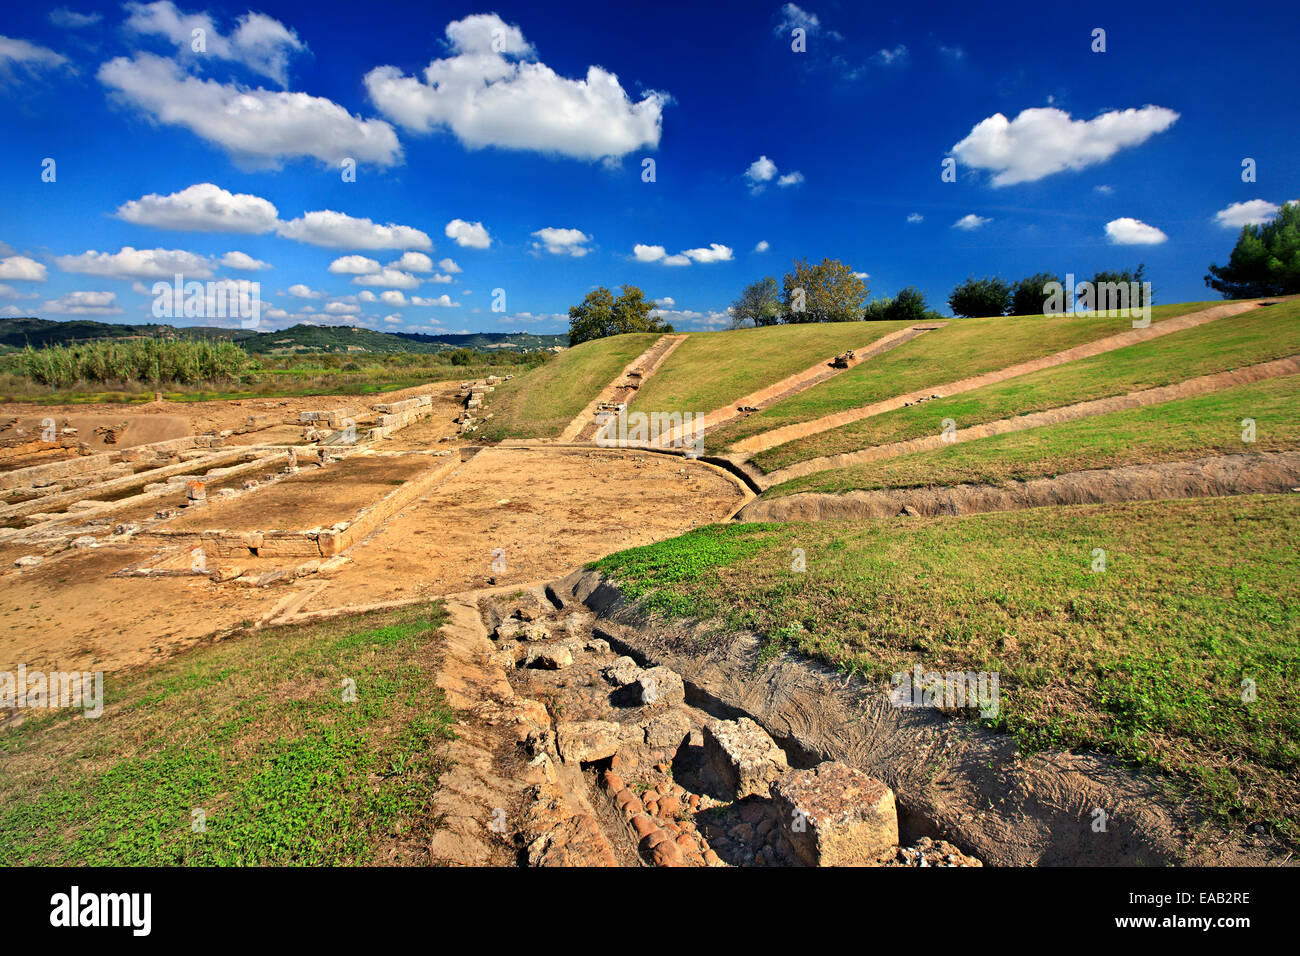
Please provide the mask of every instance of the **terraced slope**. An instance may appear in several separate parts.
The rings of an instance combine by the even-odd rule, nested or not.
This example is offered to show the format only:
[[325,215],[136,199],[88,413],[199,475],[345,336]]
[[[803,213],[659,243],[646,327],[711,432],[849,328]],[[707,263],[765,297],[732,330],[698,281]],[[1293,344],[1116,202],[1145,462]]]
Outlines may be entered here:
[[[1002,317],[956,320],[834,378],[711,434],[707,443],[709,450],[727,449],[742,440],[773,429],[852,409],[919,389],[1002,369],[1098,339],[1132,330],[1132,319],[1084,315],[1047,317]],[[1153,308],[1153,323],[1223,303],[1184,303]]]
[[803,461],[938,434],[945,419],[951,419],[958,429],[1010,417],[1179,382],[1202,376],[1300,354],[1300,299],[1236,315],[1090,358],[1017,377],[976,390],[891,411],[776,446],[753,455],[752,463],[766,473]]
[[629,406],[630,411],[668,411],[706,413],[730,403],[848,350],[864,349],[887,334],[909,326],[909,322],[840,323],[789,325],[691,334],[638,393]]
[[633,333],[586,342],[561,353],[548,363],[497,387],[489,396],[483,411],[493,415],[479,430],[479,436],[485,440],[555,438],[587,404],[635,358],[661,337],[656,333]]

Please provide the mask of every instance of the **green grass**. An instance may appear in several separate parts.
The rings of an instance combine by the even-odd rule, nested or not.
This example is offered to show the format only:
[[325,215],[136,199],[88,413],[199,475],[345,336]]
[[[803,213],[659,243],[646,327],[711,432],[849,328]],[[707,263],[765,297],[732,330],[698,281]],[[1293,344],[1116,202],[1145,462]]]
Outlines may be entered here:
[[[879,461],[830,469],[786,481],[767,490],[766,496],[775,497],[802,492],[840,492],[895,487],[917,487],[973,483],[997,484],[1009,480],[1025,480],[1090,469],[1194,459],[1211,455],[1286,451],[1300,448],[1300,376],[1291,375],[1185,399],[968,441]],[[1255,442],[1243,443],[1241,422],[1247,417],[1256,421]]]
[[[945,328],[929,332],[821,384],[711,433],[705,441],[710,450],[721,449],[761,432],[859,407],[912,391],[1000,369],[1132,329],[1132,319],[1083,315],[1046,317],[1001,317],[951,320]],[[1155,322],[1221,303],[1185,303],[1153,307],[1151,319]]]
[[863,350],[886,334],[908,326],[910,322],[857,322],[790,325],[691,334],[672,354],[637,393],[629,408],[634,411],[684,411],[706,413],[735,401],[849,349]]
[[[1024,749],[1080,746],[1165,770],[1189,786],[1202,806],[1227,825],[1266,823],[1292,842],[1300,838],[1300,698],[1294,693],[1300,672],[1300,496],[1251,496],[1033,510],[956,518],[857,523],[744,524],[706,527],[671,540],[609,556],[592,565],[613,576],[625,591],[659,613],[714,621],[717,628],[754,630],[776,648],[794,648],[886,689],[891,675],[920,663],[926,670],[996,671],[1000,677],[1000,711],[985,724],[1013,736]],[[1095,548],[1107,552],[1106,572],[1091,573]],[[791,571],[794,548],[806,552],[806,572]],[[1257,701],[1241,700],[1245,677],[1256,681]]]
[[586,342],[561,353],[546,364],[497,387],[488,397],[482,412],[494,415],[478,429],[478,438],[489,440],[516,438],[553,438],[633,360],[660,337],[657,333],[631,333]]
[[[105,712],[97,720],[78,717],[79,711],[51,711],[0,734],[0,865],[336,865],[375,862],[383,848],[420,846],[436,823],[428,805],[445,762],[439,742],[452,738],[455,716],[432,685],[433,639],[446,615],[437,605],[252,633],[183,655],[148,672],[107,683]],[[192,810],[206,813],[206,832],[192,832]],[[355,680],[356,702],[343,701],[342,681]]]
[[899,409],[790,442],[754,455],[753,463],[767,472],[801,461],[939,433],[942,420],[951,418],[959,428],[1137,390],[1180,382],[1187,379],[1300,354],[1300,300],[1263,308],[1101,355],[1030,374],[954,396]]

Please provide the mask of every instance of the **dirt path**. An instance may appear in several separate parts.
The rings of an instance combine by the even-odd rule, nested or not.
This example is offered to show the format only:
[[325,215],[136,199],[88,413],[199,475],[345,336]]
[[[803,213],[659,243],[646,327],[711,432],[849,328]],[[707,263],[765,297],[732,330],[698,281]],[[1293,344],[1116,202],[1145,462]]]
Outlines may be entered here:
[[[915,325],[894,332],[875,340],[862,350],[855,350],[855,355],[842,369],[830,367],[832,359],[825,359],[772,385],[749,394],[733,402],[705,414],[702,426],[693,429],[695,434],[704,434],[748,413],[741,413],[741,407],[760,410],[832,378],[870,359],[899,346],[924,333],[945,326],[947,321]],[[678,428],[661,435],[659,444],[664,447],[676,445],[681,442],[683,429]]]
[[1257,365],[1199,377],[1179,383],[1084,402],[981,424],[958,430],[947,436],[939,434],[877,446],[858,451],[810,459],[764,475],[756,479],[764,490],[794,478],[826,470],[892,458],[915,452],[938,449],[951,444],[1076,420],[1191,397],[1277,377],[1300,373],[1300,355]]
[[738,442],[731,447],[729,457],[743,459],[781,444],[903,407],[908,403],[937,394],[946,397],[1000,382],[1008,379],[1101,354],[1252,310],[1267,302],[1280,301],[1262,299],[1229,303],[1155,323],[1144,329],[1134,329],[992,372],[944,384],[931,386],[865,406],[770,430]]
[[1300,451],[1207,457],[1186,462],[1167,462],[1090,470],[1025,481],[1008,481],[1002,485],[962,484],[952,486],[858,491],[841,494],[802,493],[770,499],[755,499],[738,512],[739,521],[817,521],[878,519],[899,516],[909,507],[921,516],[954,515],[1015,510],[1049,506],[1254,494],[1287,493],[1300,485]]
[[[639,384],[644,383],[679,345],[686,340],[687,335],[663,335],[624,368],[566,427],[556,441],[563,443],[591,439],[597,427],[595,418],[599,405],[608,402],[626,402]],[[631,374],[639,369],[641,374],[637,385],[631,384]]]

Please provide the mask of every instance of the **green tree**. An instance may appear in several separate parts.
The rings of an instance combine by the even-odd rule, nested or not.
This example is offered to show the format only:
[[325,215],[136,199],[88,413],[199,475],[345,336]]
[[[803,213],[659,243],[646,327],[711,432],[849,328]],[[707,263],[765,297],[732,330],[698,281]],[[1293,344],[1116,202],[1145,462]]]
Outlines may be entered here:
[[1007,314],[1017,316],[1039,315],[1043,313],[1048,294],[1043,291],[1044,286],[1051,282],[1064,283],[1061,278],[1051,273],[1043,272],[1019,280],[1013,287],[1009,307]]
[[740,328],[751,323],[754,327],[778,324],[781,318],[782,306],[781,292],[774,277],[768,276],[745,287],[740,295],[732,304],[731,328]]
[[975,317],[1000,316],[1006,313],[1011,303],[1011,287],[998,277],[987,277],[982,279],[969,278],[955,288],[949,297],[948,303],[954,315],[961,317]]
[[788,323],[799,323],[861,320],[864,302],[868,294],[868,287],[848,266],[838,260],[826,258],[814,265],[803,259],[795,261],[793,270],[785,275],[783,281],[783,299],[784,321]]
[[623,285],[619,296],[615,297],[607,287],[599,287],[589,292],[581,304],[570,308],[570,347],[593,339],[631,332],[673,332],[673,327],[652,314],[657,308],[655,301],[646,299],[642,290],[635,286]]
[[1270,223],[1243,226],[1226,266],[1211,265],[1204,281],[1227,299],[1278,296],[1300,293],[1300,203],[1286,203]]

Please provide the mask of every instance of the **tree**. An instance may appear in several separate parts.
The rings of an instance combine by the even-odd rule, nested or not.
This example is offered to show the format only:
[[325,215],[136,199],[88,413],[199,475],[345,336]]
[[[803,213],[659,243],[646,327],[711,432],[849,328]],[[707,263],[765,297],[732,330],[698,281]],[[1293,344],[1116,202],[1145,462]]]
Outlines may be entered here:
[[820,263],[813,265],[802,259],[795,261],[793,271],[786,274],[783,280],[784,322],[798,323],[860,320],[868,289],[863,280],[853,273],[852,269],[838,260],[824,258]]
[[987,277],[982,279],[969,278],[953,290],[947,302],[955,315],[961,317],[974,317],[997,316],[1005,314],[1011,303],[1011,287],[998,277]]
[[780,321],[782,308],[781,293],[774,277],[768,276],[745,287],[740,296],[732,305],[732,328],[740,328],[751,322],[756,327],[776,324]]
[[934,313],[927,309],[923,293],[914,287],[907,287],[900,291],[895,297],[876,300],[868,304],[864,311],[863,320],[870,321],[899,320],[916,322],[935,317]]
[[1061,278],[1050,273],[1042,272],[1019,280],[1013,287],[1008,314],[1015,316],[1037,315],[1043,314],[1048,296],[1043,287],[1051,282],[1064,283]]
[[1288,203],[1283,205],[1273,220],[1265,224],[1243,226],[1226,266],[1211,265],[1203,281],[1228,299],[1278,296],[1300,293],[1300,204]]
[[631,332],[673,332],[673,327],[652,314],[657,308],[655,301],[646,299],[642,290],[635,286],[623,285],[617,299],[607,287],[599,287],[588,293],[581,304],[569,308],[570,328],[569,339],[571,347],[593,339]]

